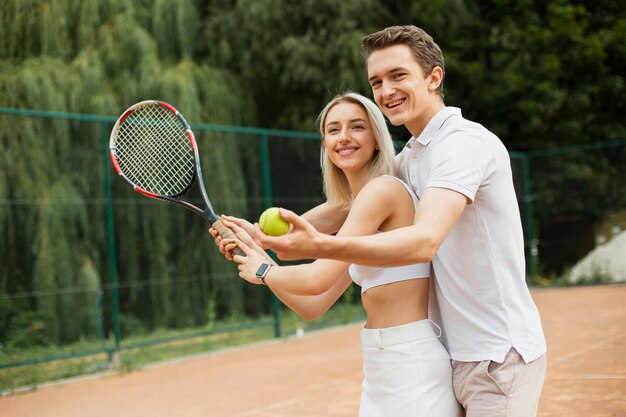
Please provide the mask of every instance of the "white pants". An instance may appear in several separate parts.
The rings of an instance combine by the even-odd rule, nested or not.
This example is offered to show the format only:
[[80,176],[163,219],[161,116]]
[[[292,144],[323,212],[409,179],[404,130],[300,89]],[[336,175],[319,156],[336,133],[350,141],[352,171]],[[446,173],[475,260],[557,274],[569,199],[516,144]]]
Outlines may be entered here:
[[449,354],[441,344],[430,320],[422,320],[410,324],[380,329],[362,329],[361,334],[364,377],[359,417],[457,417],[462,415],[462,410],[454,395],[452,384],[452,372]]

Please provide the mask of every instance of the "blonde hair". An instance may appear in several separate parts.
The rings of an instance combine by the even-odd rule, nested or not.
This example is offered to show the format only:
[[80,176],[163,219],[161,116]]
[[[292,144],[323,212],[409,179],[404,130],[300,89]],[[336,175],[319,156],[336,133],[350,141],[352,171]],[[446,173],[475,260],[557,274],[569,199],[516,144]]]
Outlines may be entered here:
[[320,160],[324,182],[324,192],[329,203],[350,203],[354,197],[345,173],[331,161],[324,146],[325,124],[328,112],[336,105],[340,103],[353,103],[364,109],[367,114],[369,121],[378,149],[374,155],[368,174],[367,181],[382,175],[395,175],[395,149],[382,112],[372,100],[351,91],[335,96],[323,109],[317,119],[322,137]]

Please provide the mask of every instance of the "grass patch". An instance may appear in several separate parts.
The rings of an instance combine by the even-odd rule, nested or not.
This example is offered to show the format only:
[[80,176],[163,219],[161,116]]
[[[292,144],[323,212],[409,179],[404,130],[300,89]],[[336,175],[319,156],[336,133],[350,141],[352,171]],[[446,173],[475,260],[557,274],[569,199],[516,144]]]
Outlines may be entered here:
[[[253,320],[234,318],[206,327],[180,330],[158,329],[149,334],[130,336],[122,339],[119,361],[114,369],[118,372],[129,372],[155,363],[237,346],[242,346],[252,343],[274,338],[274,323],[271,316]],[[12,350],[6,347],[0,349],[0,366],[6,366],[0,370],[0,392],[6,394],[27,389],[36,389],[41,384],[67,378],[92,374],[112,369],[106,349],[113,349],[114,340],[101,341],[95,338],[60,347],[53,346],[16,350]],[[305,321],[290,310],[282,309],[280,315],[280,325],[281,337],[287,337],[324,328],[363,320],[365,316],[361,305],[338,303],[321,318],[311,321]],[[18,366],[5,367],[20,362],[25,364]]]

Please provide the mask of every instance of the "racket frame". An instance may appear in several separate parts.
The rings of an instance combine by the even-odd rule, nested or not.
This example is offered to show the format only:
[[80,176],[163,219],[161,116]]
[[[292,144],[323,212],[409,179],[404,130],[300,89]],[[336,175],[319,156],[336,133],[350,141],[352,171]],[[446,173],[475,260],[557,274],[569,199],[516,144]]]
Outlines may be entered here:
[[[132,186],[137,192],[151,198],[163,200],[179,205],[188,209],[210,221],[212,225],[221,220],[215,213],[207,193],[203,179],[201,165],[197,143],[195,136],[189,124],[181,113],[173,106],[165,102],[157,100],[147,100],[135,104],[126,110],[117,120],[111,132],[109,145],[110,149],[110,157],[116,173]],[[143,107],[151,105],[158,105],[168,110],[176,116],[186,129],[186,133],[191,145],[195,162],[192,179],[184,190],[177,194],[170,196],[157,194],[149,191],[135,184],[123,173],[117,160],[115,143],[118,131],[125,120],[134,112]],[[196,182],[199,183],[200,190],[206,207],[204,210],[187,201],[180,199],[193,187]]]

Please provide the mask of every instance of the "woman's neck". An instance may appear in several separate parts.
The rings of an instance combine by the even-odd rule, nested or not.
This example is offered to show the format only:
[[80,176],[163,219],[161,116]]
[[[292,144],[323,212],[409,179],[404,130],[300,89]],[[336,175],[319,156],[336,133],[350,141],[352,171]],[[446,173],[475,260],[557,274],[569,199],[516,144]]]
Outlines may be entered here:
[[368,181],[368,177],[370,168],[369,164],[367,167],[365,167],[358,172],[345,172],[351,191],[353,198],[355,198]]

